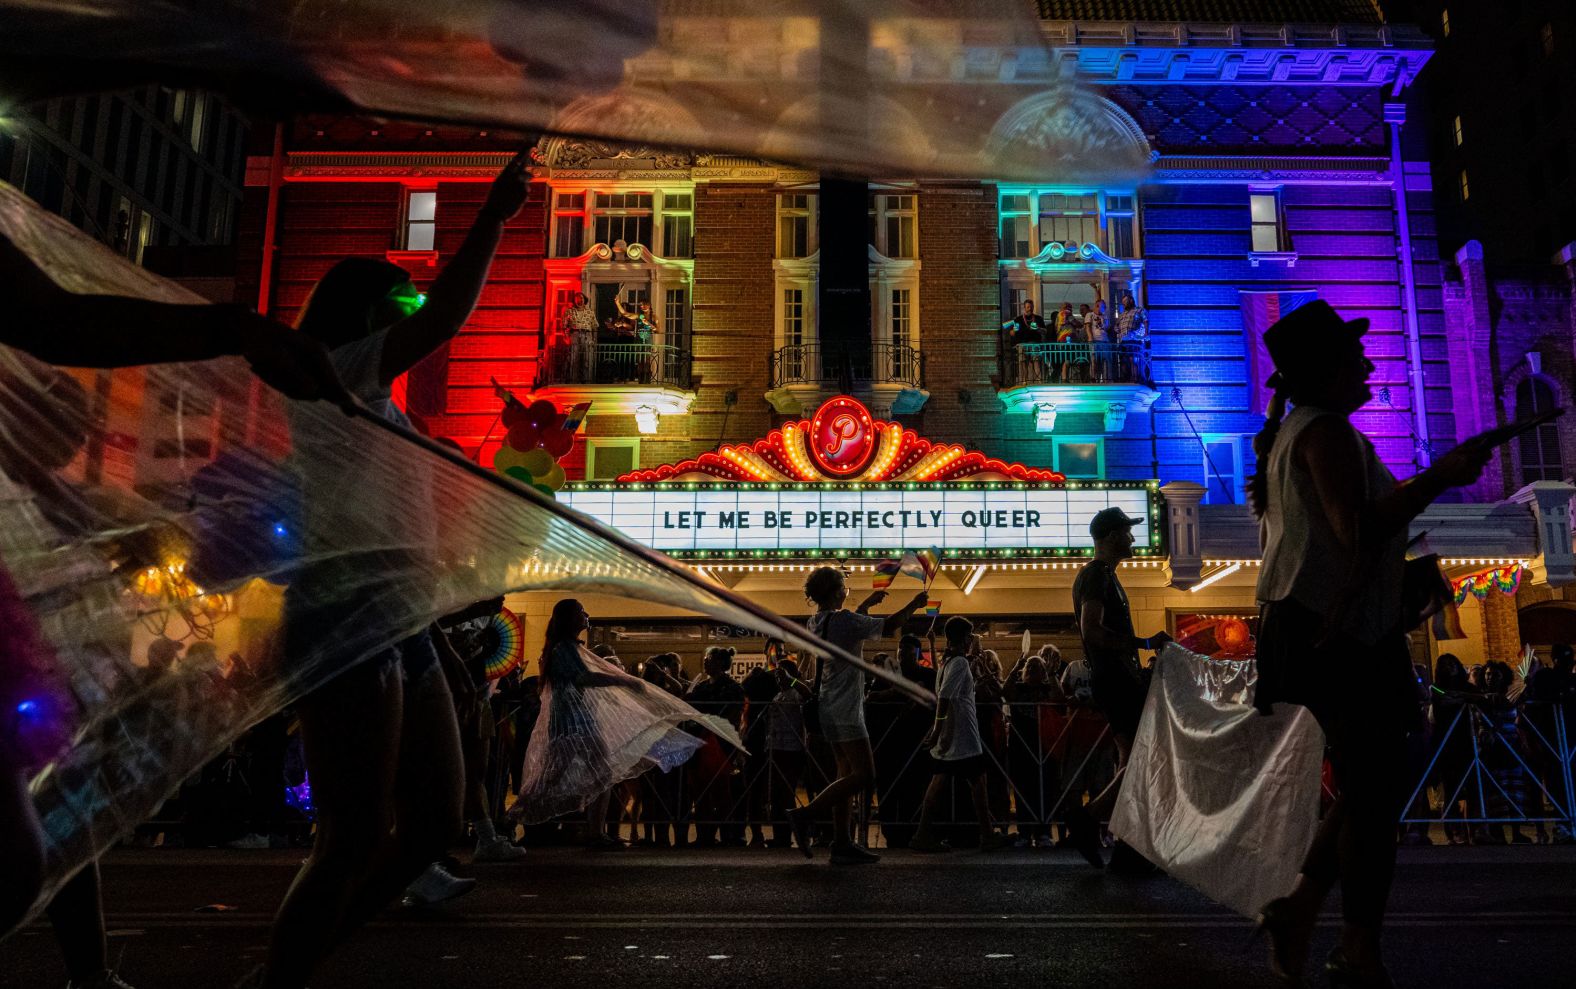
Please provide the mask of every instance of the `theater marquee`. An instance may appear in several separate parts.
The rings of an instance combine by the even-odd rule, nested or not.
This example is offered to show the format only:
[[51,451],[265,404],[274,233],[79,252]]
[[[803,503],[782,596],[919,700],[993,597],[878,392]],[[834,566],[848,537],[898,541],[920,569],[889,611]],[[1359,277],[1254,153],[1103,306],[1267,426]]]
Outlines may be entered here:
[[1152,486],[1074,482],[1063,484],[1000,481],[922,483],[747,484],[734,482],[572,483],[558,494],[561,502],[614,527],[647,546],[678,555],[733,556],[802,556],[836,552],[879,557],[907,549],[938,547],[948,555],[1058,555],[1089,550],[1088,520],[1098,511],[1113,506],[1150,523],[1134,529],[1135,549],[1143,555],[1155,549],[1157,512]]
[[1138,555],[1159,553],[1156,483],[1070,480],[1055,471],[1000,460],[955,444],[933,442],[901,424],[875,419],[864,405],[849,396],[836,396],[823,403],[808,419],[788,422],[753,443],[726,445],[693,459],[625,474],[614,482],[572,482],[559,492],[559,500],[656,549],[679,556],[710,557],[888,556],[910,549],[938,548],[948,557],[1084,555],[1092,545],[1087,526],[1096,511],[1113,506],[1147,522],[1134,530]]

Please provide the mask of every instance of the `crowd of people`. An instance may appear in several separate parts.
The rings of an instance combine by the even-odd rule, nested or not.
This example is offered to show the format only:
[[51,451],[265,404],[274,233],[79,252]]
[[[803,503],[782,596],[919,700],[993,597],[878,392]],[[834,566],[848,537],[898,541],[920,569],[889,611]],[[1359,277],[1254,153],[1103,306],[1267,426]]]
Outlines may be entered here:
[[1020,311],[1002,323],[1004,359],[1019,381],[1051,383],[1093,383],[1149,381],[1148,319],[1145,311],[1130,292],[1122,292],[1114,309],[1109,309],[1105,299],[1097,297],[1094,303],[1080,303],[1075,311],[1072,303],[1066,300],[1049,320],[1036,311],[1033,300],[1023,300]]

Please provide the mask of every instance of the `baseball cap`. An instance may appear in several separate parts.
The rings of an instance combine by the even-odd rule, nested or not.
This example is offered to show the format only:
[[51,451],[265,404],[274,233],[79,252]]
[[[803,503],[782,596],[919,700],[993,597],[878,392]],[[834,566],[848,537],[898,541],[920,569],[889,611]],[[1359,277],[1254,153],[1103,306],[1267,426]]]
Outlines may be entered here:
[[1118,507],[1109,507],[1096,513],[1091,520],[1089,527],[1090,535],[1097,540],[1117,530],[1144,524],[1144,519],[1129,517]]

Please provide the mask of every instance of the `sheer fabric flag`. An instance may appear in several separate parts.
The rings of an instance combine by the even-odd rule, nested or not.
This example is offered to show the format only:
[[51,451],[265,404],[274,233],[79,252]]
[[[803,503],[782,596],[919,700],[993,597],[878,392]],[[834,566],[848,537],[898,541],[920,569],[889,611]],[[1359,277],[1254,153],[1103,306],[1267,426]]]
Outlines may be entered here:
[[[0,563],[14,590],[3,604],[35,621],[39,646],[0,670],[7,698],[43,700],[56,711],[30,738],[43,741],[24,763],[48,842],[49,876],[41,903],[71,874],[152,813],[179,784],[251,725],[347,669],[454,611],[508,592],[606,593],[676,607],[778,637],[807,654],[834,654],[881,678],[894,679],[629,539],[426,440],[322,404],[292,404],[257,383],[239,359],[101,372],[61,371],[0,347]],[[70,292],[121,294],[176,304],[202,300],[127,262],[0,183],[0,231]],[[7,757],[18,763],[20,725],[5,722]]]
[[1035,5],[1017,0],[967,0],[941,5],[915,0],[818,0],[777,6],[734,0],[481,0],[344,0],[282,4],[173,0],[0,0],[0,89],[18,101],[93,88],[111,90],[149,81],[217,90],[274,116],[362,109],[384,117],[556,133],[565,138],[543,149],[546,159],[651,158],[715,152],[798,164],[847,174],[1047,180],[1135,178],[1148,170],[1149,146],[1143,133],[1093,92],[1072,83],[1045,39]]
[[1279,704],[1272,716],[1262,716],[1250,705],[1256,674],[1253,660],[1215,660],[1171,643],[1160,652],[1110,830],[1170,874],[1244,916],[1255,916],[1265,903],[1290,891],[1318,824],[1320,775],[1324,744],[1322,732],[1306,708]]

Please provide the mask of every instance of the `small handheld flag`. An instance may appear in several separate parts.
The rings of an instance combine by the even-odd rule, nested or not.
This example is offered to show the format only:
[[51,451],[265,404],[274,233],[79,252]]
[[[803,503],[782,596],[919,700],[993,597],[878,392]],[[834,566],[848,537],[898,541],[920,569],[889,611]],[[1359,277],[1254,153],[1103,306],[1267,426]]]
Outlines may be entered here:
[[939,548],[931,547],[925,550],[918,551],[915,555],[924,571],[927,585],[934,580],[939,571],[941,554]]
[[570,432],[576,432],[586,417],[592,404],[588,401],[574,405],[565,415],[563,429]]
[[917,552],[909,549],[903,555],[899,562],[899,571],[902,575],[916,578],[925,581],[927,577],[927,571]]
[[884,560],[875,564],[874,573],[872,579],[872,586],[876,589],[883,589],[889,587],[893,580],[900,570],[900,562],[896,560]]
[[925,613],[928,617],[935,617],[940,615],[942,605],[939,600],[932,599],[927,601]]

